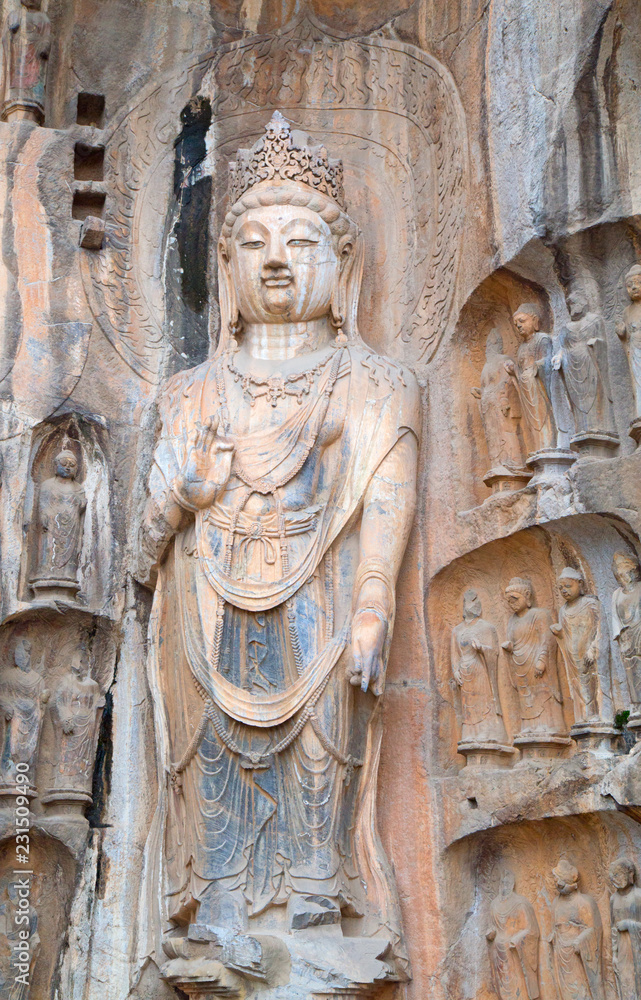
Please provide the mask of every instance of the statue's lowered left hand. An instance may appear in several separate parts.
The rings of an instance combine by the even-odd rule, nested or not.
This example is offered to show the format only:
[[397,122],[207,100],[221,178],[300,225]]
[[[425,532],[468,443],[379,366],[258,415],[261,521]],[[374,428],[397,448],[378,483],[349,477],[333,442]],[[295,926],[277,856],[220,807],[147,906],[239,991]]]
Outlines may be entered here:
[[349,681],[354,686],[360,686],[362,691],[370,690],[377,696],[382,695],[384,674],[383,652],[388,630],[388,624],[375,609],[363,608],[355,613],[352,624],[352,646],[353,664],[350,669]]

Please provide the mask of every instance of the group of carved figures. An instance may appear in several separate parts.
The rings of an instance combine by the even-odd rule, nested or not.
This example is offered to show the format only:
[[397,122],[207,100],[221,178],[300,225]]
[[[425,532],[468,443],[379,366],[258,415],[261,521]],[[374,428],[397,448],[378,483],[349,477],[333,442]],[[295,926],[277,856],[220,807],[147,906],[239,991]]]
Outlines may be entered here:
[[[598,906],[593,897],[579,890],[580,876],[578,870],[566,860],[561,860],[553,872],[557,893],[552,905],[552,931],[548,939],[559,1000],[605,1000],[603,968],[603,926]],[[499,891],[490,908],[490,925],[486,933],[495,987],[500,1000],[537,1000],[540,996],[540,928],[533,906],[525,897],[515,892],[515,876],[507,869],[502,874]],[[630,1000],[641,995],[641,890],[636,883],[636,868],[631,860],[622,856],[610,865],[609,876],[612,891],[610,906],[613,967],[620,1000]]]
[[[562,414],[569,408],[574,426],[571,447],[580,454],[606,456],[620,444],[615,426],[610,387],[605,326],[601,315],[590,310],[587,298],[581,289],[575,288],[566,295],[570,318],[556,338],[541,329],[544,315],[536,303],[523,303],[513,315],[513,324],[520,342],[515,358],[505,354],[502,337],[498,329],[491,329],[486,342],[486,359],[479,386],[471,390],[478,399],[490,458],[491,468],[483,479],[489,486],[502,489],[527,483],[533,469],[571,461],[571,456],[560,446],[559,431],[564,422]],[[635,416],[629,432],[638,442],[641,433],[641,266],[636,265],[627,272],[625,283],[630,302],[615,330],[626,346],[635,396]]]
[[32,664],[32,647],[28,639],[18,638],[13,651],[14,663],[0,670],[0,793],[10,794],[16,790],[16,776],[19,770],[29,775],[31,786],[34,782],[45,712],[49,710],[55,735],[52,779],[51,786],[42,797],[44,802],[66,798],[82,802],[90,801],[94,755],[101,710],[105,703],[98,684],[91,676],[86,647],[82,643],[72,655],[68,671],[61,676],[52,690],[47,689],[45,678]]
[[[567,743],[557,665],[557,647],[562,653],[573,710],[572,735],[584,736],[612,727],[612,718],[605,717],[603,676],[599,669],[604,641],[599,598],[586,593],[584,574],[568,566],[559,575],[557,583],[563,601],[557,623],[548,609],[536,607],[530,579],[513,578],[504,592],[512,614],[508,620],[506,640],[502,644],[508,666],[510,680],[518,696],[521,725],[513,743],[523,748],[539,743]],[[505,748],[507,737],[498,685],[499,641],[496,626],[483,619],[481,602],[476,590],[466,590],[463,599],[463,621],[453,628],[451,640],[451,665],[460,693],[462,721],[460,750],[464,752],[486,747]],[[619,585],[612,597],[612,629],[626,672],[631,713],[628,723],[633,727],[641,721],[641,566],[630,552],[616,552],[613,561],[613,573]]]

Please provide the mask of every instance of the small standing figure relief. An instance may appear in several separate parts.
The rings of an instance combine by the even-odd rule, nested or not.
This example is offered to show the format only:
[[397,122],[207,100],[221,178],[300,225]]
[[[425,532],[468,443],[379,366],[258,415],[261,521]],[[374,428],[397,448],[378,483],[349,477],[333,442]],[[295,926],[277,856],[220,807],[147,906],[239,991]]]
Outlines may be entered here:
[[603,933],[601,917],[596,902],[590,895],[579,892],[579,871],[565,860],[561,860],[553,872],[558,894],[552,905],[553,931],[550,941],[552,948],[556,981],[560,1000],[605,1000],[604,984],[602,974],[602,953]]
[[36,520],[37,530],[37,569],[29,583],[38,596],[74,599],[79,589],[78,578],[78,567],[86,502],[84,489],[76,479],[78,472],[78,461],[74,453],[65,446],[55,458],[54,475],[41,484],[38,499]]
[[628,724],[633,721],[641,725],[641,568],[636,557],[627,552],[619,551],[613,557],[613,572],[619,586],[613,593],[612,602],[612,626],[613,638],[617,641],[627,678],[631,708],[631,716]]
[[552,748],[556,745],[568,745],[570,741],[566,734],[562,710],[562,698],[559,690],[556,645],[550,629],[553,617],[548,609],[534,607],[533,583],[528,579],[515,577],[510,581],[505,591],[507,602],[512,613],[507,626],[507,641],[502,644],[508,658],[511,680],[518,695],[521,718],[521,728],[514,742],[524,750],[529,747],[533,749],[538,744]]
[[0,717],[4,727],[0,753],[0,785],[9,790],[14,790],[18,764],[26,765],[30,785],[35,784],[35,771],[44,707],[50,693],[45,690],[43,677],[31,667],[31,643],[25,639],[19,639],[14,649],[14,664],[0,672]]
[[499,647],[497,631],[491,623],[482,619],[482,606],[476,590],[467,590],[463,599],[463,621],[452,629],[451,644],[451,659],[452,671],[460,692],[462,724],[459,752],[466,754],[490,747],[497,752],[512,755],[513,751],[508,745],[498,687],[498,663]]
[[625,343],[632,379],[635,402],[635,416],[630,428],[630,435],[638,444],[641,439],[641,265],[635,265],[626,273],[625,284],[626,290],[631,304],[625,308],[622,319],[616,326],[616,331],[618,335]]
[[641,997],[641,889],[636,884],[636,869],[634,863],[623,856],[613,862],[609,870],[610,883],[614,891],[610,898],[613,966],[620,1000]]
[[52,786],[43,797],[43,802],[64,799],[86,802],[91,802],[91,792],[96,742],[100,717],[99,710],[104,707],[105,701],[98,684],[91,676],[86,651],[82,646],[71,660],[69,672],[62,677],[52,696],[51,703],[51,713],[56,739],[56,750],[54,762]]
[[488,335],[486,343],[486,361],[481,374],[480,387],[473,387],[471,392],[478,400],[491,464],[491,468],[484,477],[484,482],[497,490],[506,489],[526,483],[532,474],[524,467],[524,449],[521,426],[521,409],[513,359],[503,353],[503,342],[499,329],[493,328]]
[[567,294],[567,304],[571,319],[562,330],[559,338],[558,349],[553,358],[553,368],[561,372],[573,415],[575,434],[571,444],[581,453],[608,456],[619,443],[614,424],[608,369],[607,345],[604,322],[600,314],[589,311],[588,299],[582,290],[576,289]]
[[573,707],[575,724],[602,723],[602,694],[599,675],[599,659],[601,643],[600,603],[597,597],[585,593],[586,587],[584,577],[579,571],[566,567],[558,577],[558,586],[565,603],[561,606],[558,623],[551,625],[551,630],[555,636],[564,660]]
[[536,1000],[540,997],[539,984],[539,950],[540,930],[533,907],[527,899],[515,892],[515,876],[508,870],[502,873],[498,895],[490,905],[491,925],[486,935],[489,945],[490,958],[498,1000]]
[[10,11],[5,21],[3,37],[4,85],[1,116],[3,121],[31,121],[40,125],[44,123],[46,79],[51,42],[51,27],[49,17],[41,10],[42,0],[20,0],[20,4]]
[[538,305],[532,302],[520,305],[513,316],[513,323],[521,342],[518,348],[514,368],[507,367],[516,374],[522,408],[527,449],[529,456],[541,450],[557,448],[557,430],[551,402],[552,354],[552,339],[549,334],[541,330],[542,314]]

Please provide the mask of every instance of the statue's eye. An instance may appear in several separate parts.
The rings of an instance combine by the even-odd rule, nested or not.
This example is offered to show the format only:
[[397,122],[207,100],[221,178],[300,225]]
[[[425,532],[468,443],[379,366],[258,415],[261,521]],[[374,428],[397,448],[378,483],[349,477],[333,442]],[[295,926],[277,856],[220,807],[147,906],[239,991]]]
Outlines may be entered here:
[[294,246],[301,247],[312,246],[317,245],[317,241],[301,238],[296,238],[288,240],[288,246]]
[[253,241],[248,241],[241,244],[242,247],[250,249],[258,249],[265,246],[264,242],[260,240],[255,240]]

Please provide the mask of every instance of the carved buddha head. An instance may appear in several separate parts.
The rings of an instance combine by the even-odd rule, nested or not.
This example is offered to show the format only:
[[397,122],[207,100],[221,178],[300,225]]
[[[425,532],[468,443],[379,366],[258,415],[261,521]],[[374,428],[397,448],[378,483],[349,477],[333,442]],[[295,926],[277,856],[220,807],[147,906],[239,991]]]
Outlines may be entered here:
[[533,605],[533,589],[531,581],[526,578],[522,578],[514,577],[508,584],[505,591],[507,603],[514,614],[522,614]]
[[573,321],[577,320],[585,316],[589,308],[589,304],[586,296],[582,289],[578,288],[574,288],[568,294],[566,300],[568,309],[570,316]]
[[552,872],[558,892],[562,895],[568,895],[578,889],[579,873],[575,867],[566,860],[561,860],[557,866]]
[[636,867],[632,861],[624,857],[620,857],[611,864],[609,870],[609,877],[612,888],[618,891],[622,891],[635,884],[636,876]]
[[504,869],[501,874],[499,886],[499,895],[505,899],[515,890],[515,877],[513,872],[508,869]]
[[480,599],[476,591],[471,588],[464,593],[463,602],[463,615],[466,620],[472,620],[480,617],[482,613],[482,607]]
[[541,329],[542,321],[542,312],[537,303],[523,303],[518,307],[513,316],[513,322],[516,330],[522,340],[525,341],[529,340],[535,333]]
[[495,327],[491,329],[487,336],[486,343],[486,359],[489,360],[493,357],[498,355],[502,355],[504,349],[502,336],[499,329]]
[[563,599],[567,602],[572,602],[585,593],[585,582],[582,574],[578,571],[570,567],[566,567],[560,574],[557,580],[560,593]]
[[60,478],[67,479],[75,479],[78,471],[78,464],[77,459],[73,452],[67,449],[64,449],[55,456],[55,475]]
[[633,302],[641,301],[641,265],[635,265],[630,268],[626,275],[625,282],[626,290],[629,297]]
[[623,551],[617,551],[613,558],[613,572],[616,579],[620,586],[624,588],[629,587],[638,582],[641,578],[641,569],[638,561],[634,556],[627,552]]
[[330,160],[324,147],[312,145],[305,134],[293,130],[278,111],[265,128],[265,135],[249,150],[238,150],[237,160],[231,164],[230,206],[222,228],[218,250],[222,347],[229,333],[239,332],[243,323],[275,324],[305,322],[329,316],[334,326],[356,335],[356,310],[362,265],[360,229],[344,211],[341,161]]
[[14,661],[16,666],[21,670],[25,672],[29,671],[31,664],[31,644],[28,639],[20,638],[16,644],[14,652]]

